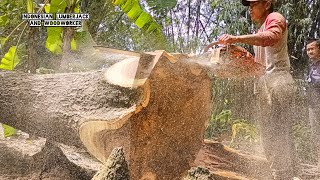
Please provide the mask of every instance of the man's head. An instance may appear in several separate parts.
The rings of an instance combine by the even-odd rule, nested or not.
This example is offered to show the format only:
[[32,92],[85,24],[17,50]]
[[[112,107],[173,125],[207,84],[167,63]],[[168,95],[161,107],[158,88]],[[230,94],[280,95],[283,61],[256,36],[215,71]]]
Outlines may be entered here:
[[307,42],[307,53],[308,57],[312,60],[320,60],[320,39],[308,39]]
[[273,11],[275,0],[241,0],[242,4],[245,6],[250,6],[249,11],[250,9],[250,15],[253,22],[260,24],[262,24],[269,13],[273,12]]

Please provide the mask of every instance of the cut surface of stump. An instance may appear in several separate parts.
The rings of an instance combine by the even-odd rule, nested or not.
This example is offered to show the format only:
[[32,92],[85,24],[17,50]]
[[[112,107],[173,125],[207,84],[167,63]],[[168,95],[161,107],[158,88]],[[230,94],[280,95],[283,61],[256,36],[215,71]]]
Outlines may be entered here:
[[[138,77],[131,78],[133,83],[139,83],[147,77],[142,90],[143,97],[140,105],[132,110],[134,112],[126,114],[118,119],[113,125],[100,131],[95,132],[93,138],[90,142],[94,142],[91,147],[95,147],[93,153],[99,154],[105,158],[112,149],[114,144],[123,146],[128,160],[132,179],[138,179],[153,176],[159,179],[178,179],[183,172],[190,168],[189,164],[194,160],[195,156],[201,145],[205,128],[205,124],[208,119],[211,110],[210,97],[210,81],[205,72],[196,75],[191,71],[190,64],[177,61],[173,63],[167,55],[155,53],[155,56],[148,56],[150,63],[142,62],[146,71],[137,73]],[[96,122],[90,121],[83,124],[80,130],[84,137],[87,137],[87,130],[97,129],[101,127],[107,127],[106,122]],[[120,70],[117,71],[111,70],[115,72],[124,72]],[[113,74],[116,77],[122,75]],[[143,61],[149,60],[144,57]],[[132,88],[137,84],[132,84]],[[152,69],[151,73],[148,69]],[[127,82],[124,86],[128,86]]]

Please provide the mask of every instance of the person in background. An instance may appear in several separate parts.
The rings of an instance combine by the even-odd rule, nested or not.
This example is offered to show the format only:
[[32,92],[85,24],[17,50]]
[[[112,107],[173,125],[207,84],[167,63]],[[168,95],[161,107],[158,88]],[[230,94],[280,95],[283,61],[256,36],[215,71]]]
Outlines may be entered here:
[[257,96],[258,120],[263,148],[272,172],[272,178],[276,180],[293,180],[297,171],[296,167],[294,140],[293,142],[292,128],[293,122],[292,118],[292,113],[290,109],[294,102],[293,97],[295,96],[296,88],[294,81],[290,73],[290,65],[287,47],[287,39],[288,31],[285,18],[279,13],[274,11],[274,1],[270,0],[242,0],[241,3],[245,6],[249,6],[250,14],[252,20],[259,29],[254,34],[240,35],[236,36],[234,35],[224,34],[218,38],[218,43],[223,44],[244,43],[254,46],[255,57],[255,61],[265,66],[266,69],[264,74],[257,78],[255,85],[255,92]]
[[319,170],[320,168],[320,40],[318,39],[309,39],[307,42],[307,47],[306,47],[308,58],[309,56],[309,65],[307,77],[308,86],[307,90],[309,106],[309,119],[311,127],[312,137],[314,141],[315,147],[317,151],[318,164]]

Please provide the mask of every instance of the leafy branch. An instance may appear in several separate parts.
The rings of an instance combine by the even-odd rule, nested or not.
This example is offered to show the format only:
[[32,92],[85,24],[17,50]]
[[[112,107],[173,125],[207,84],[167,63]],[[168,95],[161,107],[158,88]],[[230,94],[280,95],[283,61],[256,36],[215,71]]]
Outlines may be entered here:
[[154,32],[160,33],[161,31],[160,25],[159,25],[156,23],[151,15],[144,11],[142,9],[139,4],[138,0],[113,0],[112,3],[117,6],[127,15],[130,20],[134,21],[135,25],[141,29],[146,31],[147,32]]

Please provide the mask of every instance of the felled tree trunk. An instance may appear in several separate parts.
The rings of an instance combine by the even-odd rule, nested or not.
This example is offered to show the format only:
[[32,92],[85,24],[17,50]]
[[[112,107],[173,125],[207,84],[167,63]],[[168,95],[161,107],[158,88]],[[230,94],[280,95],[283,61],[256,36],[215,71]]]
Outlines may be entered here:
[[229,148],[218,142],[211,141],[205,140],[200,151],[199,152],[194,163],[194,166],[200,166],[208,168],[213,173],[215,178],[230,179],[243,179],[239,177],[248,176],[255,179],[272,179],[270,170],[269,166],[270,166],[266,159],[258,156],[250,155],[241,153],[233,149]]
[[[211,112],[210,93],[210,80],[202,69],[197,65],[184,62],[178,58],[161,51],[147,54],[129,53],[122,54],[124,58],[118,58],[119,62],[104,70],[81,73],[49,74],[45,75],[33,75],[14,72],[1,72],[0,80],[1,84],[0,91],[0,122],[8,124],[24,131],[70,145],[83,146],[94,156],[101,161],[105,162],[112,149],[119,146],[124,148],[125,156],[129,163],[130,175],[132,179],[148,178],[167,179],[179,179],[180,175],[190,168],[189,164],[194,160],[203,140],[205,125]],[[115,57],[119,57],[119,53],[110,54]]]

